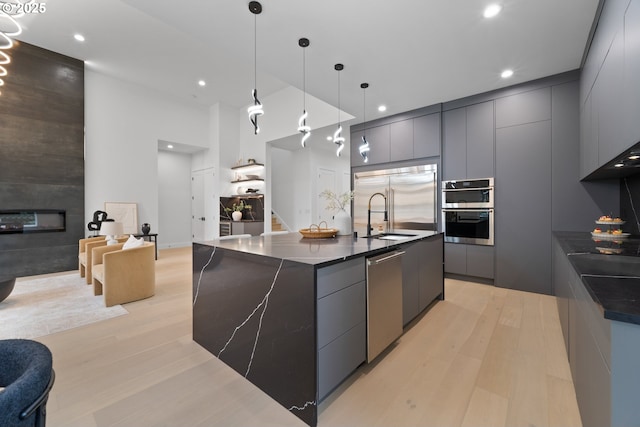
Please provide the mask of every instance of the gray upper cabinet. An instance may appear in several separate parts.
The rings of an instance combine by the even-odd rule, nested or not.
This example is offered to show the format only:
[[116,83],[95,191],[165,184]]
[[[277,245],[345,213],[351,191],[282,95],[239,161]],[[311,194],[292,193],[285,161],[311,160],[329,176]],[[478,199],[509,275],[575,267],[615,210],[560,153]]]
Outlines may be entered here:
[[624,69],[623,73],[624,89],[624,121],[626,125],[627,141],[633,143],[640,140],[640,82],[638,81],[640,74],[640,1],[636,0],[631,2],[625,14],[624,27]]
[[594,113],[591,100],[591,92],[587,97],[581,109],[580,116],[580,178],[583,178],[598,168],[598,143],[597,120],[593,119]]
[[361,139],[364,133],[370,146],[369,159],[368,164],[386,163],[390,161],[390,129],[389,125],[383,125],[366,129],[365,133],[362,131],[355,131],[351,133],[350,140],[351,166],[361,166],[365,164],[359,152],[359,147],[361,143]]
[[496,128],[500,128],[542,121],[551,119],[551,103],[550,88],[543,88],[515,95],[497,99],[496,102]]
[[443,174],[445,180],[472,178],[485,178],[494,176],[494,101],[488,101],[482,103],[447,111],[443,115],[443,165],[444,169]]
[[640,84],[639,80],[640,72],[640,0],[624,0],[613,2],[605,2],[601,16],[582,72],[580,97],[581,101],[581,162],[580,177],[585,178],[600,167],[613,160],[640,140]]
[[389,147],[390,149],[389,157],[390,161],[397,161],[411,159],[413,158],[413,145],[414,131],[413,120],[410,119],[392,123],[389,125],[390,141]]
[[620,30],[614,39],[596,81],[597,88],[594,88],[599,111],[598,118],[598,157],[601,165],[613,159],[633,144],[625,138],[624,123],[623,101],[624,96],[623,65],[623,34]]
[[467,161],[466,146],[466,107],[443,112],[443,179],[446,180],[466,178],[466,166]]
[[473,105],[466,108],[467,112],[466,116],[467,136],[467,178],[485,178],[494,176],[494,133],[495,129],[494,124],[494,102],[484,102],[484,103]]
[[440,113],[436,113],[413,118],[413,129],[414,133],[413,138],[413,158],[434,157],[440,156],[441,128],[441,117]]

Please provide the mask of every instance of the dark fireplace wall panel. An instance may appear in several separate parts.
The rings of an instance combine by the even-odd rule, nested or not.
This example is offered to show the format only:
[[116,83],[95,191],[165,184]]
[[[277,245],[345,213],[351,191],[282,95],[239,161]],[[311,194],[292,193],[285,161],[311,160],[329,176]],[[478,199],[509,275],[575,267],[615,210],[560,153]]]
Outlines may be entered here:
[[84,65],[82,61],[20,42],[9,51],[12,61],[7,67],[8,72],[0,97],[0,210],[56,209],[66,211],[66,231],[0,235],[0,275],[13,275],[17,277],[77,269],[78,240],[85,235],[86,220],[84,212]]

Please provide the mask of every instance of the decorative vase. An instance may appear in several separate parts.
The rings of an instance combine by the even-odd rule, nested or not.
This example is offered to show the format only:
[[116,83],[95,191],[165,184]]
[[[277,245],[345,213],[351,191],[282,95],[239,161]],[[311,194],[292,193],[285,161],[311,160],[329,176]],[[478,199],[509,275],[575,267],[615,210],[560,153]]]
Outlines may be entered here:
[[351,235],[351,217],[346,211],[341,209],[334,215],[334,227],[338,230],[337,235]]
[[143,223],[141,228],[142,232],[144,235],[148,235],[150,231],[150,224],[146,223]]
[[242,212],[240,211],[233,211],[232,213],[232,217],[233,221],[240,221],[242,218]]

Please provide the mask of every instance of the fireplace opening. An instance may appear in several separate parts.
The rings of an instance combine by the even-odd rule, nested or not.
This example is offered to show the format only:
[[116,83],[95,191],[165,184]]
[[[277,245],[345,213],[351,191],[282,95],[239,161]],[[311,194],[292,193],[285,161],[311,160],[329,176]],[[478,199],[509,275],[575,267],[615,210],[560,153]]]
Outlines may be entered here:
[[62,210],[44,209],[38,210],[0,210],[0,234],[26,233],[43,232],[62,232],[66,230],[66,211]]

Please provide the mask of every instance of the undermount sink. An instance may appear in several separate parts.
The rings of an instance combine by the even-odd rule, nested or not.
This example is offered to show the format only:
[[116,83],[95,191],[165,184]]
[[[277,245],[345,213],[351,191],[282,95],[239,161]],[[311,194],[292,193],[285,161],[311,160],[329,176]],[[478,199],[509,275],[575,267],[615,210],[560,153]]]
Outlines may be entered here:
[[415,234],[393,233],[383,233],[376,235],[370,237],[382,240],[403,240],[411,238],[416,236]]

